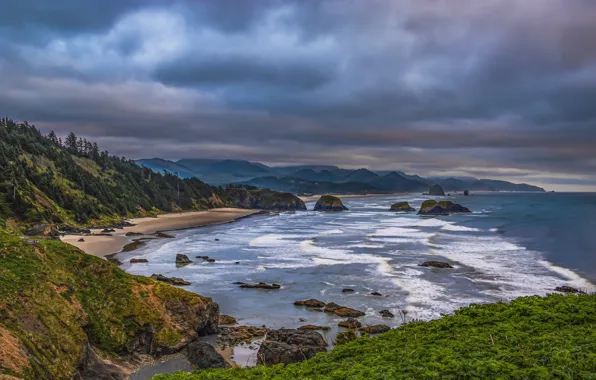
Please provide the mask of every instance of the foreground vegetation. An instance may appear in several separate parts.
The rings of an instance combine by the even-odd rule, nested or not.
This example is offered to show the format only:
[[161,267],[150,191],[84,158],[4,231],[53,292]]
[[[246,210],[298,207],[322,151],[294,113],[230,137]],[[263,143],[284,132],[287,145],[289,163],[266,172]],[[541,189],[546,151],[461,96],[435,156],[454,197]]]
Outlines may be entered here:
[[118,358],[133,353],[153,353],[175,345],[194,332],[200,313],[205,310],[203,322],[209,323],[209,318],[217,318],[217,307],[210,299],[143,277],[130,275],[105,260],[87,254],[67,244],[50,240],[34,242],[3,232],[0,228],[0,379],[5,375],[28,379],[70,379],[87,358],[90,348],[104,358]]
[[596,379],[596,295],[565,295],[553,294],[546,297],[522,297],[511,302],[469,306],[434,321],[410,323],[373,338],[361,338],[338,347],[327,353],[322,353],[307,361],[289,366],[257,367],[244,369],[210,370],[192,374],[182,373],[155,376],[153,380],[254,379],[398,379],[402,378],[417,379],[425,378],[442,379],[490,378],[507,379],[513,378],[526,379]]

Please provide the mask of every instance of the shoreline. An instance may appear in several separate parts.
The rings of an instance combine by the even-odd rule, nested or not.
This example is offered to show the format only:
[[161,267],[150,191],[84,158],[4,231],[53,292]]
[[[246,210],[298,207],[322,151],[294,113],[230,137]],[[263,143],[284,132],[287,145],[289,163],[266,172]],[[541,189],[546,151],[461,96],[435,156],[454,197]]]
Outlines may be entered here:
[[[222,208],[203,211],[193,211],[189,212],[161,214],[156,217],[146,217],[129,219],[136,226],[120,228],[110,236],[66,235],[60,238],[64,242],[70,244],[84,251],[85,253],[104,258],[110,255],[121,252],[125,245],[144,237],[143,235],[150,235],[165,231],[174,231],[233,222],[246,217],[261,213],[264,210],[228,208]],[[130,232],[143,234],[138,236],[124,236]],[[100,233],[102,229],[92,229],[91,233]],[[153,235],[148,238],[158,238]],[[84,242],[78,242],[82,238]]]
[[327,194],[323,194],[304,196],[298,196],[303,202],[307,202],[316,201],[322,196],[327,195],[332,195],[339,198],[366,198],[377,197],[400,196],[415,194],[416,193],[408,192],[403,192],[399,193],[386,193],[380,194],[382,193],[366,194],[333,194],[331,193]]

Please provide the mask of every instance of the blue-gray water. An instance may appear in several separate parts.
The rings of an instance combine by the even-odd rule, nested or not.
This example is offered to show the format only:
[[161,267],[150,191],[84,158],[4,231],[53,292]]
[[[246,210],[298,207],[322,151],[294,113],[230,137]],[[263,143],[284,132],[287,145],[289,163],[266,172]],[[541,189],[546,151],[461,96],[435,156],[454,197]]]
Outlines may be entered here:
[[[305,323],[335,326],[341,318],[293,306],[295,300],[314,298],[346,305],[366,312],[363,324],[383,323],[394,326],[400,323],[399,310],[407,310],[407,318],[431,319],[470,303],[509,300],[519,296],[551,293],[555,287],[565,284],[594,290],[596,272],[596,194],[557,194],[485,193],[448,198],[470,208],[471,214],[431,218],[418,216],[414,213],[402,214],[387,211],[393,202],[407,200],[416,209],[428,197],[420,195],[343,199],[350,211],[337,213],[299,212],[249,218],[230,224],[175,232],[177,239],[154,240],[141,250],[119,255],[122,262],[141,255],[149,260],[148,264],[125,264],[130,273],[149,275],[156,273],[183,278],[193,283],[187,289],[213,298],[220,306],[222,313],[233,315],[243,324],[273,327],[296,327]],[[234,281],[280,283],[283,289],[268,291],[238,288]],[[450,261],[456,268],[447,270],[418,267],[425,260]],[[174,262],[177,253],[184,253],[196,262],[177,269]],[[383,319],[377,313],[387,308],[396,315],[396,319]],[[199,254],[216,258],[215,264],[193,258]],[[354,288],[356,293],[341,293],[344,287]],[[327,335],[330,341],[336,333],[335,328]],[[382,297],[369,295],[374,291],[381,292]]]

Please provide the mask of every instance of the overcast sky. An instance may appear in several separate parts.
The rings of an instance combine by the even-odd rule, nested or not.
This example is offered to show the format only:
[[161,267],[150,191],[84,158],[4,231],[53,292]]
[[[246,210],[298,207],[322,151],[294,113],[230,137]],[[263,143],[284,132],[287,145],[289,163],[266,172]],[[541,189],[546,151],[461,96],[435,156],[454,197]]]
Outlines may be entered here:
[[272,164],[332,164],[344,167],[401,170],[422,175],[469,175],[537,184],[555,190],[596,190],[596,0],[191,0],[186,1],[158,0],[0,0],[0,114],[19,120],[27,120],[47,132],[51,129],[64,136],[69,130],[96,141],[111,152],[131,158],[240,158]]

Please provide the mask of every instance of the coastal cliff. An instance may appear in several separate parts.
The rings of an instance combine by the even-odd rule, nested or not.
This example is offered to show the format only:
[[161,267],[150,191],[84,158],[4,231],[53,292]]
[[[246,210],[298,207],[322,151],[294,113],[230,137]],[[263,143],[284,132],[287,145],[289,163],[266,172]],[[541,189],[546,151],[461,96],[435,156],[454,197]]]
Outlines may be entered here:
[[0,374],[25,379],[55,379],[122,378],[136,367],[142,357],[154,357],[178,352],[199,336],[216,332],[220,309],[211,299],[144,277],[130,275],[104,260],[84,253],[69,245],[53,240],[28,240],[0,231],[0,336]]

